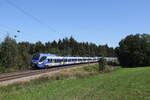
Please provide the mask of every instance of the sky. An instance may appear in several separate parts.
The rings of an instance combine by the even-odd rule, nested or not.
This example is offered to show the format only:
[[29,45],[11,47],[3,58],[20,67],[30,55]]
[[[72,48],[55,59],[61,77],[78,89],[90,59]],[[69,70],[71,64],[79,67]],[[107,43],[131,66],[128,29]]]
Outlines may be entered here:
[[[114,47],[118,46],[119,41],[124,38],[129,34],[144,33],[150,33],[150,0],[0,0],[0,40],[2,40],[7,34],[11,36],[17,35],[16,41],[27,41],[35,43],[35,42],[40,41],[44,42],[56,40],[61,39],[72,36],[79,42],[91,42],[100,45],[108,44],[110,46]],[[21,32],[17,32],[18,29]]]

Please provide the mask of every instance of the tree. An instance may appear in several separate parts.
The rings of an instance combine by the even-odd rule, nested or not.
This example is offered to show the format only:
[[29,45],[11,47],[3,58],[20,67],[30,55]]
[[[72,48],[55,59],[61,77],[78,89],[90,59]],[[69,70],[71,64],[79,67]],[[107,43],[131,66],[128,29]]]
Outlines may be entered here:
[[18,57],[20,57],[20,62],[18,64],[19,69],[28,69],[29,67],[30,66],[32,53],[30,53],[30,49],[31,45],[29,42],[22,42],[18,43],[19,54]]
[[101,45],[98,47],[99,51],[99,56],[105,56],[103,57],[109,56],[108,53],[108,46],[106,45]]
[[34,50],[35,48],[35,53],[45,52],[45,48],[44,44],[41,44],[43,43],[39,41],[35,43],[35,47]]
[[124,39],[120,41],[119,45],[120,46],[116,48],[116,52],[121,65],[125,67],[125,66],[128,67],[126,66],[131,67],[142,66],[146,66],[150,65],[150,35],[146,34],[138,34],[134,35],[130,35],[128,36]]
[[0,60],[1,66],[8,68],[12,67],[16,67],[18,63],[19,59],[18,58],[19,51],[18,50],[18,46],[15,40],[13,39],[8,36],[7,36],[3,42],[1,43],[0,52]]

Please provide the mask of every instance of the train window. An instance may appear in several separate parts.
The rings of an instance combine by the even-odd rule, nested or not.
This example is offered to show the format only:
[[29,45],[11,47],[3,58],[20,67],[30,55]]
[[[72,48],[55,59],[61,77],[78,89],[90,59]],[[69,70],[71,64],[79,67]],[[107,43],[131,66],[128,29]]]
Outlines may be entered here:
[[71,62],[71,59],[68,59],[68,62]]
[[64,62],[67,62],[67,59],[64,59]]
[[62,59],[57,59],[57,62],[62,62]]
[[48,62],[52,62],[52,59],[48,59]]
[[54,62],[57,63],[57,59],[54,59]]
[[57,59],[57,62],[60,62],[60,59]]
[[40,54],[37,54],[33,55],[32,59],[35,60],[39,60]]
[[62,62],[62,59],[54,59],[55,64],[56,63],[58,63]]
[[45,61],[44,60],[48,57],[45,56],[41,57],[41,58],[39,62]]
[[63,59],[60,59],[60,62],[63,62]]

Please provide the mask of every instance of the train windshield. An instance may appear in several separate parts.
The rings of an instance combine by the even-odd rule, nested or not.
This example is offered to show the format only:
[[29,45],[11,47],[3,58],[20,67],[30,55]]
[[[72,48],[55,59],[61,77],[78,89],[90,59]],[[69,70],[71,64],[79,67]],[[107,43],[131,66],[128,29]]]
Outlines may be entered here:
[[35,60],[39,60],[40,54],[37,54],[33,55],[32,59]]
[[45,56],[41,57],[41,58],[39,62],[45,61],[44,60],[48,57]]

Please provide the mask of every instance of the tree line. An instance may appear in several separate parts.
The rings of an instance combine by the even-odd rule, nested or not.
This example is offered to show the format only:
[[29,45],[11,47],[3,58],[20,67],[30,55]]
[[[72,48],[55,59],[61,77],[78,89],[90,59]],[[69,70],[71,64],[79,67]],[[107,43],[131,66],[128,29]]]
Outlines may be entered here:
[[6,68],[20,69],[28,69],[30,64],[32,55],[36,53],[48,53],[55,54],[61,56],[81,56],[85,57],[101,56],[114,57],[115,55],[115,49],[111,47],[108,47],[108,45],[97,45],[93,43],[84,42],[80,42],[76,41],[73,37],[68,38],[60,39],[57,41],[55,41],[43,43],[40,41],[39,41],[35,43],[25,42],[21,42],[17,43],[16,40],[8,36],[0,43],[0,67],[2,68]]
[[19,70],[28,69],[30,64],[32,55],[36,53],[48,53],[55,54],[61,56],[81,56],[85,57],[100,56],[111,57],[115,57],[117,56],[121,66],[126,67],[148,66],[150,66],[150,35],[148,34],[136,34],[134,35],[129,35],[123,39],[119,42],[119,46],[114,49],[115,48],[109,47],[107,46],[109,45],[97,45],[93,43],[84,42],[80,42],[76,41],[73,37],[67,38],[65,38],[61,40],[49,42],[43,43],[39,41],[35,43],[25,42],[18,42],[17,44],[16,40],[8,36],[0,43],[0,72],[2,68],[3,69],[15,69]]

